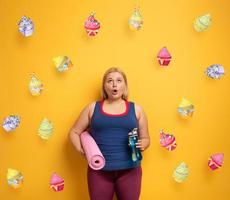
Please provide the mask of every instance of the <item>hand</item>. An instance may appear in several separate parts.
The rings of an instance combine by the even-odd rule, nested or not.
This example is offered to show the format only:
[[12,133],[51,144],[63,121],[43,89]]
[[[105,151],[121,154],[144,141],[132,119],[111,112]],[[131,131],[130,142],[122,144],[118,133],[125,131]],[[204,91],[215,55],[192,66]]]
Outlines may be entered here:
[[80,150],[81,155],[82,154],[85,155],[85,153],[82,147]]
[[82,147],[78,148],[77,147],[78,153],[79,151],[81,155],[85,156],[85,153]]
[[136,144],[136,148],[140,148],[141,151],[144,151],[149,145],[149,138],[142,138],[141,140],[140,138]]

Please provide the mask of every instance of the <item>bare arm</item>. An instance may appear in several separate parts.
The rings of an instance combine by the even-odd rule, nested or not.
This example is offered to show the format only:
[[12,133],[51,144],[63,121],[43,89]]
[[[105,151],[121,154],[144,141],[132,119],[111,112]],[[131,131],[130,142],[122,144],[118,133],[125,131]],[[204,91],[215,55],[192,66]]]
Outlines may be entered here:
[[139,126],[139,138],[140,138],[138,142],[136,147],[141,149],[142,151],[146,150],[149,146],[150,144],[150,138],[148,130],[148,123],[147,118],[143,110],[140,106],[136,105],[135,104],[135,108],[137,115]]
[[87,129],[88,125],[89,126],[91,114],[93,109],[95,105],[95,103],[92,103],[84,108],[80,114],[78,118],[71,129],[69,133],[70,139],[77,151],[78,151],[84,154],[84,151],[81,144],[80,138],[80,134]]

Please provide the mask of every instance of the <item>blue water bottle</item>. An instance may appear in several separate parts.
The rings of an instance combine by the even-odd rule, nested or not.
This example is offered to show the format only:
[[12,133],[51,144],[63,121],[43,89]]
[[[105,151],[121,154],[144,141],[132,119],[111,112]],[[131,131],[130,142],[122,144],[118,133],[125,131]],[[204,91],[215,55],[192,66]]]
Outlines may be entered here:
[[134,162],[142,160],[142,157],[140,149],[136,147],[136,142],[137,144],[139,137],[138,139],[138,134],[137,130],[139,129],[135,128],[128,134],[129,146],[131,150],[132,159]]

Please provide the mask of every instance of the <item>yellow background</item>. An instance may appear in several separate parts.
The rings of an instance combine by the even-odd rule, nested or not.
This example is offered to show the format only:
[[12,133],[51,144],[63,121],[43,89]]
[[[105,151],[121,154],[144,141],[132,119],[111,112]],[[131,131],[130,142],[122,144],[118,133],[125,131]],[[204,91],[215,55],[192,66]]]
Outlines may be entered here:
[[[118,0],[114,1],[108,0],[72,0],[58,1],[0,0],[1,45],[0,86],[1,90],[0,107],[0,118],[2,119],[10,114],[16,114],[21,116],[21,124],[17,130],[8,134],[1,128],[0,133],[0,199],[15,200],[39,199],[46,200],[54,199],[61,200],[88,199],[86,176],[86,170],[87,164],[83,157],[77,153],[68,138],[68,131],[85,105],[100,98],[101,79],[105,70],[112,66],[118,66],[127,74],[130,94],[129,99],[144,107],[149,123],[149,131],[151,138],[151,146],[144,154],[141,200],[160,199],[199,200],[203,199],[216,200],[226,200],[230,198],[229,180],[230,176],[229,124],[230,120],[229,69],[230,1],[226,0],[162,0],[136,1]],[[24,175],[24,186],[17,191],[7,186],[6,173],[9,167],[20,170]],[[84,22],[92,11],[96,11],[96,17],[101,23],[101,28],[98,35],[90,39],[86,34],[83,26]],[[175,151],[169,152],[159,146],[159,132],[162,127],[168,133],[173,133],[176,137],[178,145]],[[207,32],[197,33],[193,28],[193,18],[210,12],[213,19],[213,24]],[[43,141],[37,135],[38,126],[44,117],[50,118],[54,125],[54,134],[49,141]],[[193,117],[187,120],[181,119],[177,111],[177,107],[182,97],[188,98],[195,105],[195,111]],[[144,20],[143,28],[136,32],[129,29],[127,22],[136,4],[139,4]],[[32,37],[24,38],[18,31],[17,24],[23,15],[29,16],[35,24],[35,31]],[[68,55],[72,60],[75,66],[65,73],[59,74],[53,65],[52,58],[60,55]],[[190,175],[186,182],[178,185],[171,177],[174,169],[182,161],[186,162],[190,170]],[[28,86],[30,72],[35,72],[38,77],[44,84],[44,90],[40,96],[34,97],[29,93]],[[204,75],[204,71],[210,64],[220,63],[225,67],[226,75],[220,80],[210,79]],[[220,152],[225,154],[223,167],[215,172],[208,169],[207,162],[209,155]],[[57,194],[49,188],[49,182],[52,172],[56,172],[65,179],[65,190]],[[157,62],[156,54],[165,45],[172,55],[172,60],[168,68],[161,68]]]

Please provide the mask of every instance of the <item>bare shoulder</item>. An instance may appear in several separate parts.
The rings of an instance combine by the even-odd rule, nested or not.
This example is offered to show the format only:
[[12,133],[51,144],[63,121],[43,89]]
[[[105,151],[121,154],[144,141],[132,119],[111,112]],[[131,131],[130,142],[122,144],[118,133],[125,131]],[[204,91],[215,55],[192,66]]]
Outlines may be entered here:
[[143,108],[139,105],[135,103],[134,102],[135,110],[135,111],[138,121],[140,118],[144,113]]
[[93,114],[96,103],[96,101],[95,101],[91,103],[86,106],[87,111],[88,109],[90,120]]

